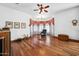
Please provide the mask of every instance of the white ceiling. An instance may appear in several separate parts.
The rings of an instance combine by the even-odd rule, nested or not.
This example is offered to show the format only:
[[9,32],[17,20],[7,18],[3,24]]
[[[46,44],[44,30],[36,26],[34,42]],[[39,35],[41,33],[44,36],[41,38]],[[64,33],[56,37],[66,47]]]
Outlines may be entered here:
[[[29,15],[34,17],[35,16],[36,17],[38,13],[39,12],[32,11],[35,9],[37,9],[37,4],[35,3],[18,3],[20,4],[12,3],[0,3],[0,5],[13,9],[23,12],[29,14]],[[44,13],[46,17],[47,16],[50,17],[56,12],[70,8],[75,7],[79,5],[78,3],[44,3],[44,5],[49,5],[50,7],[48,9],[48,13]]]

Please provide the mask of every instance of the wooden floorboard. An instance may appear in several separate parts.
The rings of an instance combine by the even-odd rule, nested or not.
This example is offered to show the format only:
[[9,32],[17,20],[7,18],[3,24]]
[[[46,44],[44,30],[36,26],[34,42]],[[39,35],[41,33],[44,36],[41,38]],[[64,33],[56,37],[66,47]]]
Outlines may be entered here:
[[21,42],[15,41],[11,43],[13,54],[13,56],[79,56],[79,42],[69,41],[63,41],[59,40],[56,38],[55,38],[48,36],[47,36],[44,41],[42,37],[40,40],[39,36],[33,36],[33,37],[26,39],[19,41]]

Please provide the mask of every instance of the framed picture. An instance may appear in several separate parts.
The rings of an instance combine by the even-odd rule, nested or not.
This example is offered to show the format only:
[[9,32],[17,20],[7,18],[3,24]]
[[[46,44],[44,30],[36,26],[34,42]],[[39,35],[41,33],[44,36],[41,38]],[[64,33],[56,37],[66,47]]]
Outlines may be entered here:
[[5,23],[5,27],[13,28],[13,22],[11,21],[6,21]]
[[73,20],[72,21],[73,26],[76,26],[78,22],[79,21],[75,19]]
[[14,22],[14,29],[20,29],[20,22]]
[[26,28],[26,23],[21,23],[21,28],[24,29]]

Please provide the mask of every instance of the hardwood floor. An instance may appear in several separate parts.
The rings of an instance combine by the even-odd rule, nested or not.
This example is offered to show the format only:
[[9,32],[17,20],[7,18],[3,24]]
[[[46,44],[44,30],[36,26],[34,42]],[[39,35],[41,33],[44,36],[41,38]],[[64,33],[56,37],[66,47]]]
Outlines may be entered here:
[[51,36],[46,36],[46,38],[42,38],[42,40],[40,36],[34,36],[28,39],[25,39],[20,41],[16,41],[11,43],[12,44],[11,47],[12,45],[13,56],[78,56],[79,54],[79,42],[67,41],[63,41],[56,39],[58,38],[49,37]]

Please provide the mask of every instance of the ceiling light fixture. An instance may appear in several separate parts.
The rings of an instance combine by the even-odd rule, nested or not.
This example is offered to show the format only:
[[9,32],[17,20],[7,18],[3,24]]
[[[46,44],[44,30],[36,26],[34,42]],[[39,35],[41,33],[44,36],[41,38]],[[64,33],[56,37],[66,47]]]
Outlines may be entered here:
[[38,8],[39,9],[34,9],[34,11],[39,11],[39,14],[43,13],[41,12],[46,12],[47,14],[48,10],[47,10],[49,7],[49,5],[44,6],[43,4],[37,4]]

